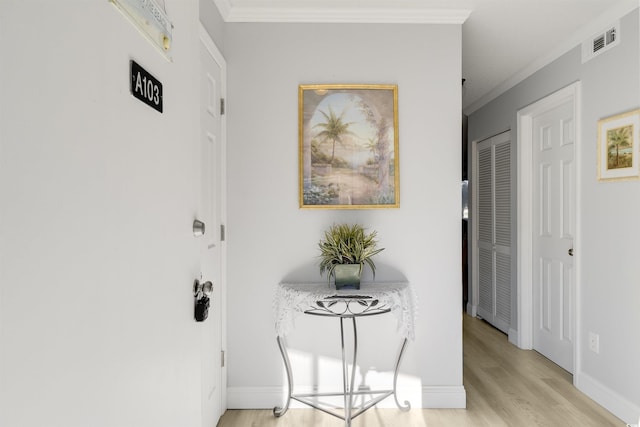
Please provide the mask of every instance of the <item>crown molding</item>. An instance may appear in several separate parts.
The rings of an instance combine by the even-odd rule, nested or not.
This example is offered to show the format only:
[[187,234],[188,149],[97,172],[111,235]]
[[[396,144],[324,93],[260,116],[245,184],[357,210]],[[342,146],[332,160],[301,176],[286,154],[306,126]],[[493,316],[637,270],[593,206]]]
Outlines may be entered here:
[[340,7],[326,8],[301,7],[295,8],[273,6],[269,7],[236,7],[231,5],[228,0],[214,0],[225,22],[238,23],[242,22],[267,23],[390,23],[413,24],[463,24],[471,13],[471,9],[434,9],[413,7],[409,8],[382,8],[356,7],[344,8]]
[[214,0],[214,2],[216,6],[224,21],[226,21],[226,16],[228,16],[231,12],[232,7],[228,0]]

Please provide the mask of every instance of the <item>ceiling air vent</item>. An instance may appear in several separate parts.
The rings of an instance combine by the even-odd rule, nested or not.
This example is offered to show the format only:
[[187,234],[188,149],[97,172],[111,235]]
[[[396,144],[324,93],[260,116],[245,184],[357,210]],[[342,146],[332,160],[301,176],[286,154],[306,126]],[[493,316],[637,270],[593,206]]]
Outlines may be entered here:
[[596,34],[589,39],[582,43],[582,63],[586,62],[600,54],[619,44],[620,39],[619,22],[617,22],[606,29]]

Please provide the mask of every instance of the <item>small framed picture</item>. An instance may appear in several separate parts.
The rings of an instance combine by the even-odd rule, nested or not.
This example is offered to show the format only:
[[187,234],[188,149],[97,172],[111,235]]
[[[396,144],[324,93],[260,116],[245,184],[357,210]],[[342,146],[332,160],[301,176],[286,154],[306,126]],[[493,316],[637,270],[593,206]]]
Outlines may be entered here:
[[640,109],[605,118],[598,121],[598,180],[602,181],[619,180],[631,180],[640,178]]
[[397,85],[342,84],[313,84],[299,86],[299,196],[301,208],[332,209],[362,209],[399,208],[398,102]]

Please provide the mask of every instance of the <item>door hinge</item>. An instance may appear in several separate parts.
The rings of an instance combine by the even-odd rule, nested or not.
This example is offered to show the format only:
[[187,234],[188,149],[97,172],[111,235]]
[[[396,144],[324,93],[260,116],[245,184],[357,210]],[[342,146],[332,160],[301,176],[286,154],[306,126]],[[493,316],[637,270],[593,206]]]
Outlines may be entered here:
[[220,98],[220,113],[221,115],[225,115],[225,100],[224,98]]
[[223,349],[221,352],[221,367],[225,368],[225,352]]
[[220,227],[220,239],[221,241],[225,241],[226,237],[226,230],[225,225],[221,224]]

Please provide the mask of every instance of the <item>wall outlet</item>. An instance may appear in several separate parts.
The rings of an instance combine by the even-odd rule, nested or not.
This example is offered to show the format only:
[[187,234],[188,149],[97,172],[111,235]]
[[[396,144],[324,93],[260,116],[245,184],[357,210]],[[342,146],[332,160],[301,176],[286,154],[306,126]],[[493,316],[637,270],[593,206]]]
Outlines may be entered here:
[[597,334],[593,332],[589,332],[589,349],[593,352],[597,354],[599,354],[599,334]]

